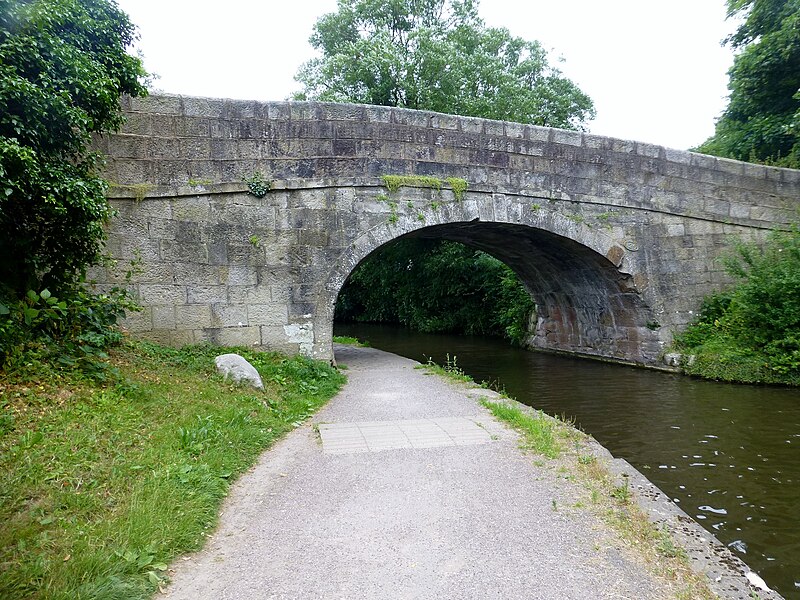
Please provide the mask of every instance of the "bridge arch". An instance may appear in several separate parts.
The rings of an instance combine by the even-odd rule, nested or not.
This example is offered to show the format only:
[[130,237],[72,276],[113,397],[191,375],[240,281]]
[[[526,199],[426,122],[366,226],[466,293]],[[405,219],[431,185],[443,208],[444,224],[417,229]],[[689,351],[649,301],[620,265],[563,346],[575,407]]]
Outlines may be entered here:
[[518,275],[538,307],[535,320],[525,344],[534,348],[643,363],[653,363],[663,345],[657,334],[654,313],[635,286],[633,274],[623,270],[625,251],[610,235],[568,215],[555,212],[542,213],[540,206],[532,206],[529,198],[514,199],[518,206],[488,220],[480,208],[487,200],[484,194],[470,194],[465,200],[431,208],[414,209],[360,235],[340,256],[330,270],[316,302],[314,353],[323,356],[333,355],[329,348],[337,299],[348,278],[366,258],[387,245],[402,239],[426,238],[456,241],[483,251],[502,261]]

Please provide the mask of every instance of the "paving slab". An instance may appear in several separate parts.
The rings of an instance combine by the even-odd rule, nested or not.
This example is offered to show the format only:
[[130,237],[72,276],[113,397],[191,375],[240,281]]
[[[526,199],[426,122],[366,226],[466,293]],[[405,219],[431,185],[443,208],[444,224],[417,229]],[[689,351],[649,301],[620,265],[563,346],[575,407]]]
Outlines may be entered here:
[[637,554],[626,548],[596,515],[574,507],[579,495],[576,487],[553,469],[543,468],[520,450],[516,434],[496,421],[478,404],[479,393],[466,391],[420,369],[415,362],[370,348],[337,347],[337,361],[348,364],[348,384],[308,425],[300,426],[263,455],[259,463],[235,484],[221,514],[221,523],[201,552],[178,560],[171,567],[172,583],[161,598],[232,600],[307,598],[411,598],[418,599],[513,598],[566,599],[609,598],[651,599],[672,597],[664,582],[649,574]]
[[481,421],[487,421],[485,414],[471,417],[451,417],[436,419],[419,419],[376,422],[336,423],[324,423],[317,425],[322,445],[323,453],[334,454],[369,451],[373,452],[391,449],[409,448],[420,449],[447,446],[459,446],[488,443],[493,439]]

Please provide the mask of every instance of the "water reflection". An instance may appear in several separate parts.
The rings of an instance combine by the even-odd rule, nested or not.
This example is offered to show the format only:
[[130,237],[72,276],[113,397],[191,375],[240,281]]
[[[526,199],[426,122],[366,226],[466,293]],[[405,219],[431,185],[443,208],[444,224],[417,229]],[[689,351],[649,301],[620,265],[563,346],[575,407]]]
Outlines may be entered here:
[[369,340],[373,346],[425,362],[428,356],[443,364],[448,354],[457,356],[457,364],[476,380],[495,382],[521,401],[554,414],[571,418],[613,453],[630,461],[689,513],[740,556],[772,586],[788,598],[800,598],[800,453],[800,393],[796,390],[729,385],[598,362],[545,355],[512,348],[500,340],[463,336],[420,334],[396,327],[358,324],[336,324],[337,333]]

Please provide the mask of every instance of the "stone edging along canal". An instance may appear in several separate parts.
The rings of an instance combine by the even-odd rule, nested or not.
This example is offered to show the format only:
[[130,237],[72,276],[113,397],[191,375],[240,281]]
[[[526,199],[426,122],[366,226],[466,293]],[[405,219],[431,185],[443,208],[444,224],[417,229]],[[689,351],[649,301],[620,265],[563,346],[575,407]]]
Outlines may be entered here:
[[[584,442],[589,448],[592,455],[603,462],[618,484],[623,485],[627,480],[627,486],[639,507],[656,527],[666,529],[677,545],[686,551],[690,566],[694,571],[707,577],[709,588],[723,600],[737,599],[783,600],[782,595],[766,587],[763,581],[737,556],[685,512],[668,496],[627,461],[613,456],[609,451],[592,437],[587,435]],[[473,387],[467,390],[468,395],[493,401],[501,400],[512,403],[525,412],[533,412],[531,407],[493,391],[478,387]],[[554,419],[545,413],[537,411],[543,418]]]

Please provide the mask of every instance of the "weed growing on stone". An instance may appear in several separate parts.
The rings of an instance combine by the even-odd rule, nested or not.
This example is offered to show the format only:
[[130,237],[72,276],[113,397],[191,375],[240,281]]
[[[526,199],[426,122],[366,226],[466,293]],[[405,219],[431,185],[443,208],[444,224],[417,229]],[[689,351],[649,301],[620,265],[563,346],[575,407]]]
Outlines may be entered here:
[[387,189],[391,192],[396,192],[402,187],[425,187],[440,191],[442,187],[442,182],[439,178],[430,176],[410,175],[383,175],[382,179]]
[[244,179],[244,182],[247,186],[251,194],[257,198],[263,198],[270,190],[272,186],[272,181],[267,179],[261,172],[256,171],[251,176]]
[[459,202],[463,200],[463,197],[468,187],[468,182],[464,179],[452,177],[448,177],[446,181],[451,188],[454,194],[455,200]]
[[443,181],[439,177],[415,175],[383,175],[382,178],[384,184],[389,191],[393,193],[398,191],[402,187],[416,187],[429,188],[441,192],[444,183],[448,184],[452,190],[454,197],[456,201],[462,201],[468,187],[468,182],[464,179],[453,177],[448,177]]

